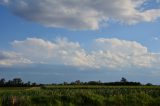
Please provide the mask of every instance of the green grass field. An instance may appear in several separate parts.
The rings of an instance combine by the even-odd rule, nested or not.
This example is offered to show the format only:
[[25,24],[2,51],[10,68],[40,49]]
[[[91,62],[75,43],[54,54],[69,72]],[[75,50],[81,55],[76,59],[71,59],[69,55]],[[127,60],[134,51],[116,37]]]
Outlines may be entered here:
[[0,88],[0,105],[3,106],[118,106],[160,106],[160,87],[156,86],[81,86],[75,85],[77,86],[54,86],[34,87],[14,87],[10,88],[8,87],[4,87]]

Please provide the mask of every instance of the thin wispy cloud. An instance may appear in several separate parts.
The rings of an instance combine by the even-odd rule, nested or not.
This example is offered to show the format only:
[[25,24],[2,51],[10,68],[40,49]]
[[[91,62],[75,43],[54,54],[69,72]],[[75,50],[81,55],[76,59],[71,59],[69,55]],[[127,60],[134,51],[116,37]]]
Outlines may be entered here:
[[156,41],[159,41],[160,39],[158,36],[154,36],[152,39]]
[[157,3],[160,3],[160,0],[156,0]]

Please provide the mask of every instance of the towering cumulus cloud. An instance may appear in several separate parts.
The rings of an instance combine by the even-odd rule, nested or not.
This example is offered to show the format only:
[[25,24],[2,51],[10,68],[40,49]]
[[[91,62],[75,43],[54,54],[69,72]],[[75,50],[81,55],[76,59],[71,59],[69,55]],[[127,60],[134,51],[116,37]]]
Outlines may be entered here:
[[50,27],[66,28],[80,30],[84,30],[89,29],[94,30],[99,28],[103,22],[107,23],[109,20],[113,20],[116,22],[118,22],[126,24],[135,24],[141,22],[148,22],[153,21],[160,17],[160,9],[144,9],[143,4],[147,3],[150,0],[0,0],[0,4],[7,6],[13,13],[14,14],[29,21],[37,22],[45,26]]

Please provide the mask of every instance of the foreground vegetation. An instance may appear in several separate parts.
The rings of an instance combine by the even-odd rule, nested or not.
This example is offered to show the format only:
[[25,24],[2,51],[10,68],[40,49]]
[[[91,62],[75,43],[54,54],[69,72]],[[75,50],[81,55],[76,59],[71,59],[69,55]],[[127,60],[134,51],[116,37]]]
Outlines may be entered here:
[[1,87],[0,90],[0,105],[5,106],[118,106],[116,105],[123,106],[160,106],[160,87],[156,86],[101,86],[95,85],[97,86],[81,85],[55,85],[53,86],[32,87],[11,87],[13,88],[5,87]]
[[106,82],[96,81],[82,82],[79,80],[70,83],[66,82],[64,82],[60,84],[50,84],[48,85],[32,83],[29,81],[26,83],[21,80],[21,78],[15,78],[11,80],[6,81],[4,78],[0,79],[0,106],[118,106],[116,105],[123,106],[160,106],[160,86],[154,86],[150,83],[143,85],[141,83],[137,82],[130,82],[126,79],[122,77],[123,78],[119,81],[115,82]]

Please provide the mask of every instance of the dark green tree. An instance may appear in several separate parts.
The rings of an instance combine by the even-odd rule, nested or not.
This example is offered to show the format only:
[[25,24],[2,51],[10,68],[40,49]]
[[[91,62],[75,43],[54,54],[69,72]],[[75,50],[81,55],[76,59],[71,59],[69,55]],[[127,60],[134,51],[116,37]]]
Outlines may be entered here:
[[126,78],[122,77],[121,80],[121,82],[125,83],[123,82],[128,82]]
[[13,80],[13,84],[16,85],[20,86],[21,84],[22,86],[22,79],[20,78],[14,78]]

